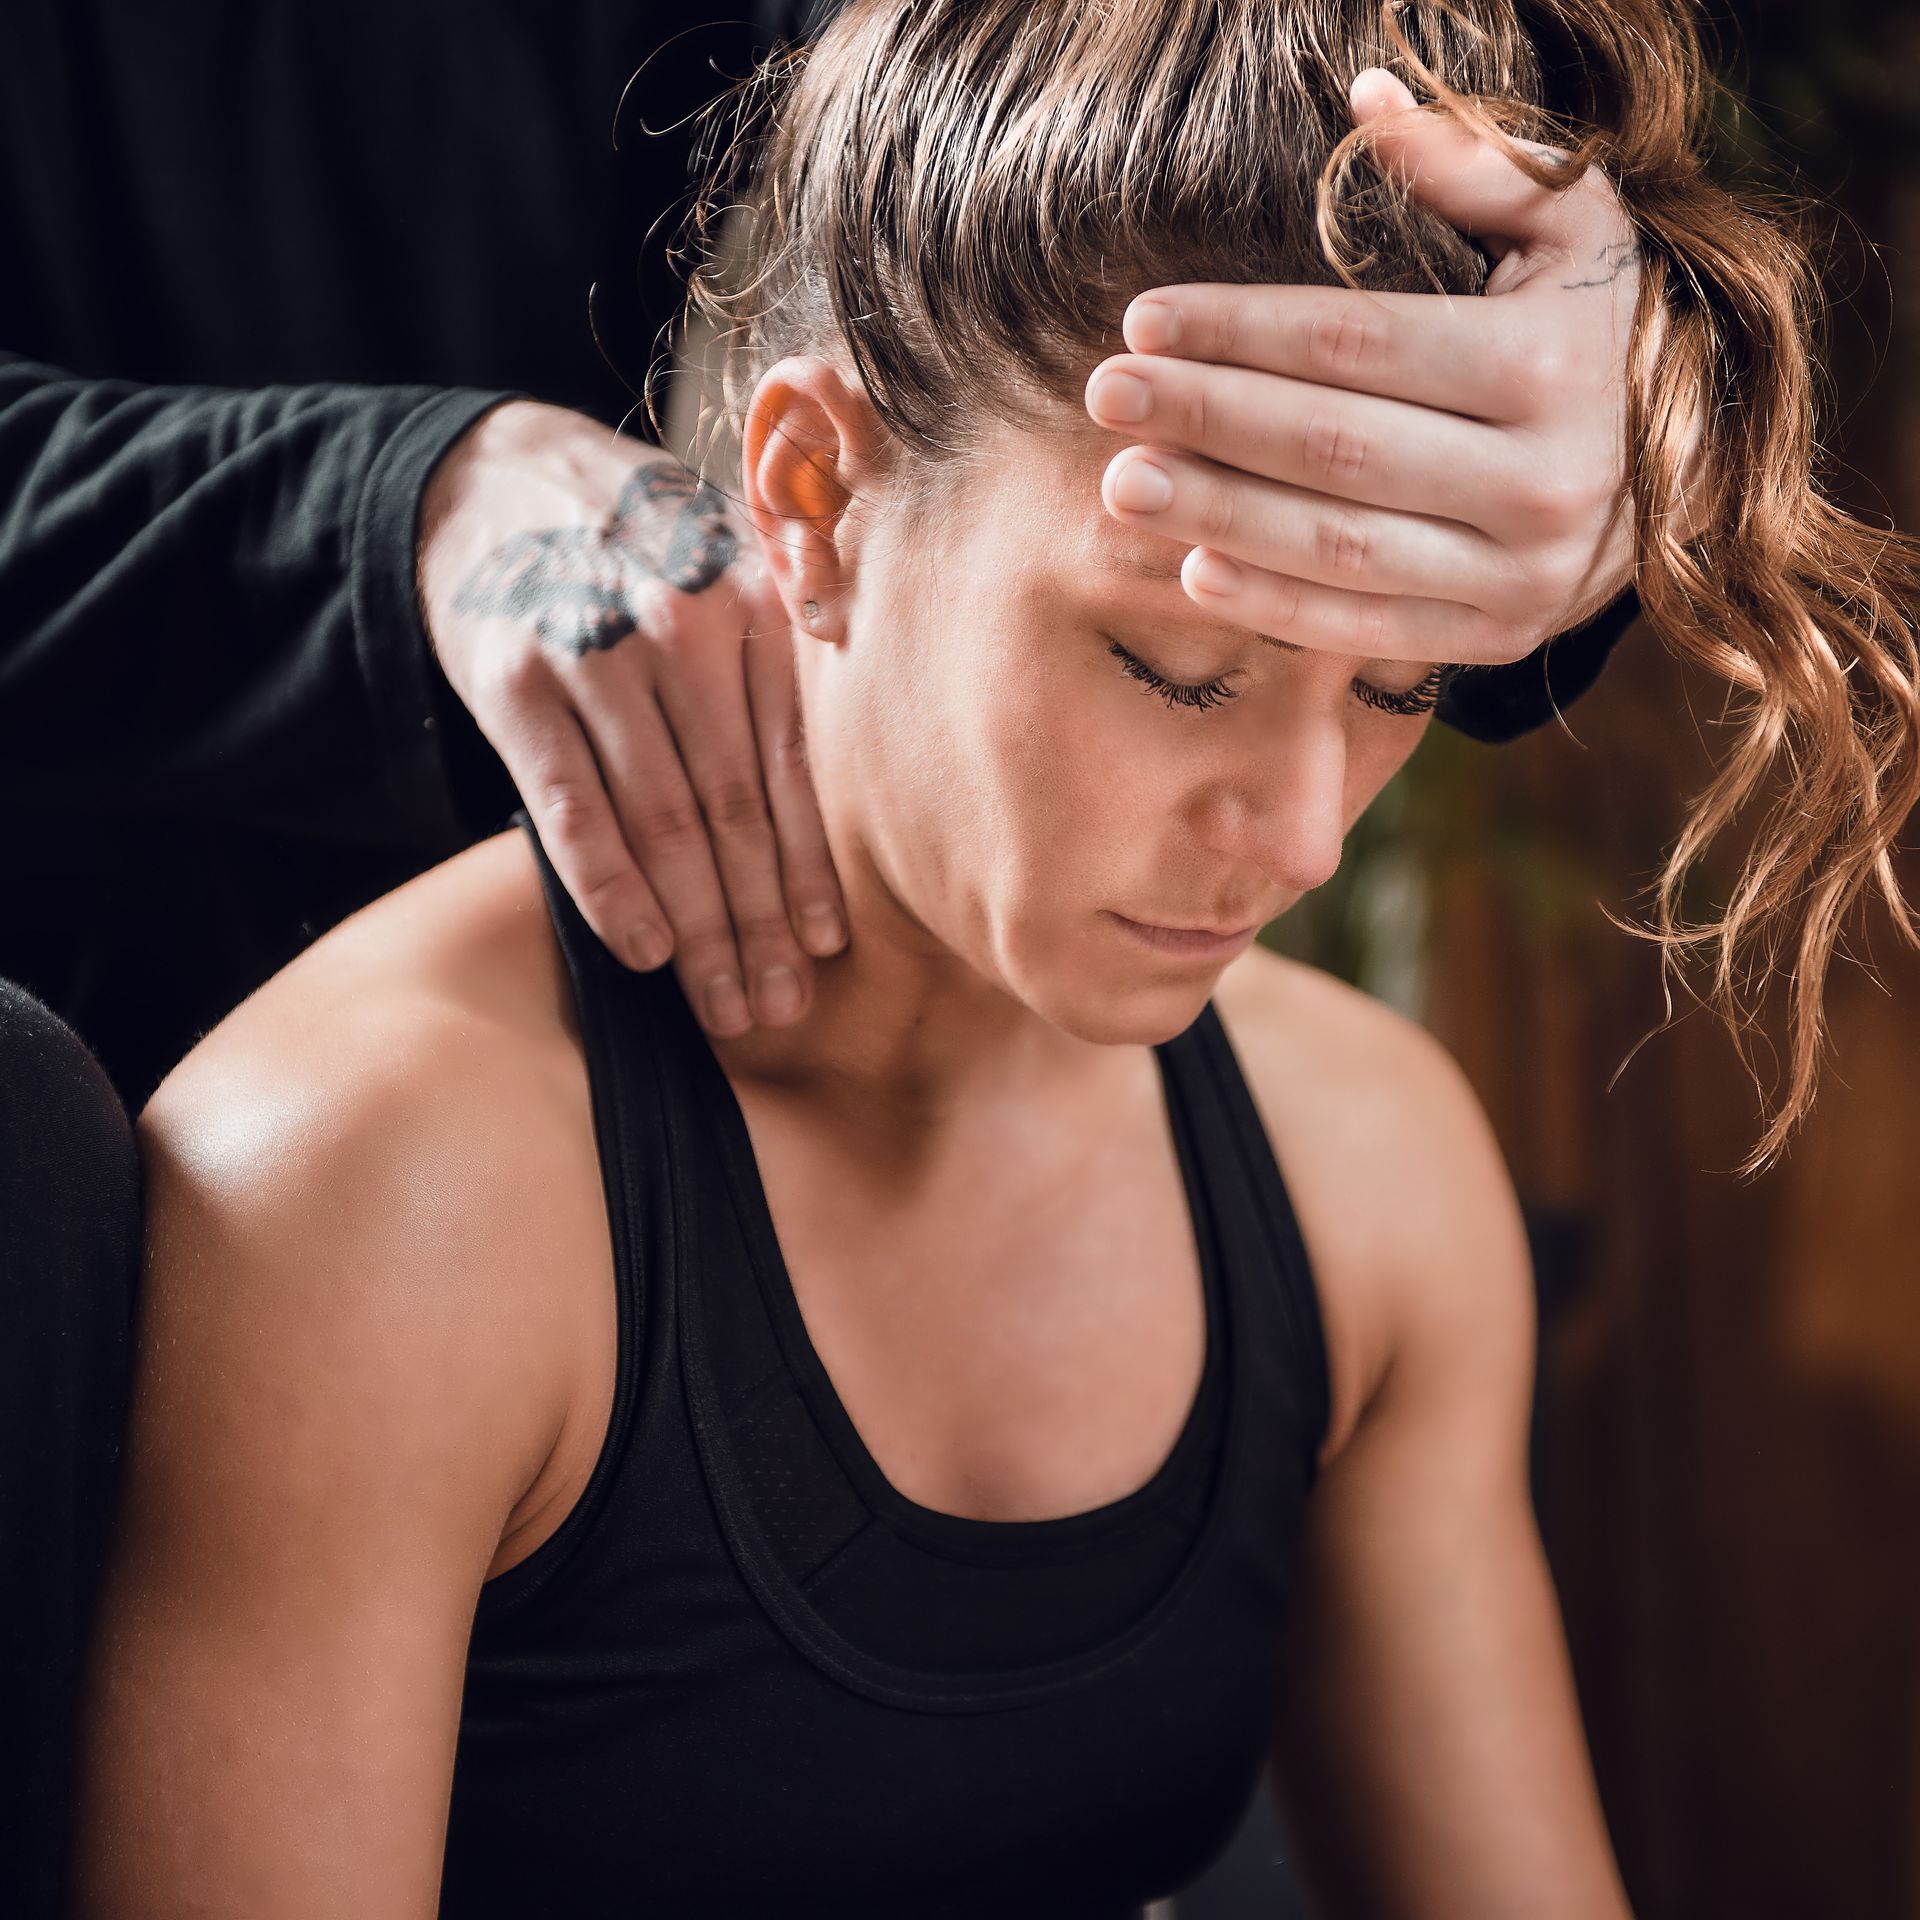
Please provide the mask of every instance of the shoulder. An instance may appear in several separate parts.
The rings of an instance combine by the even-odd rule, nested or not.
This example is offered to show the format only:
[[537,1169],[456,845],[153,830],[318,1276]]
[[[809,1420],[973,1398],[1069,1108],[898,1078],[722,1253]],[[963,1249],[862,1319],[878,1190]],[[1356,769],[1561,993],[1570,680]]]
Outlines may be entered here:
[[148,1322],[159,1338],[191,1332],[204,1362],[269,1365],[282,1384],[311,1379],[424,1445],[458,1442],[422,1429],[489,1411],[496,1460],[474,1463],[508,1481],[533,1479],[565,1413],[566,1305],[608,1259],[585,1068],[571,1034],[572,1007],[529,858],[518,833],[477,847],[375,902],[317,942],[213,1030],[161,1084],[136,1124],[147,1198]]
[[1416,1023],[1321,971],[1255,948],[1223,975],[1215,999],[1280,1162],[1312,1258],[1328,1339],[1335,1408],[1326,1456],[1339,1452],[1362,1420],[1391,1369],[1476,1379],[1489,1370],[1531,1381],[1534,1304],[1524,1227],[1502,1155],[1473,1086],[1446,1048]]
[[87,1713],[84,1868],[115,1912],[148,1911],[155,1886],[189,1887],[167,1910],[302,1912],[304,1863],[327,1858],[341,1911],[418,1911],[437,1883],[474,1609],[524,1496],[541,1476],[567,1409],[557,1317],[580,1294],[582,1217],[600,1205],[583,1094],[570,1083],[551,967],[519,909],[529,903],[507,848],[489,843],[385,898],[321,941],[220,1025],[161,1086],[136,1125],[146,1179],[147,1234],[121,1492]]

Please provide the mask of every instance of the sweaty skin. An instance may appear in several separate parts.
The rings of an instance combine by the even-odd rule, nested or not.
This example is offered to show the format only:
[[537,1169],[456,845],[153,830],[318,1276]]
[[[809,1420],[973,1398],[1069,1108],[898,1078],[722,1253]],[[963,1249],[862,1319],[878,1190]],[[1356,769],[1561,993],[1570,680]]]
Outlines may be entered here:
[[[939,507],[872,486],[870,410],[842,371],[796,359],[762,380],[748,427],[743,493],[791,625],[822,813],[855,930],[800,1023],[715,1044],[744,1110],[798,1302],[835,1389],[887,1478],[918,1502],[983,1519],[1049,1518],[1119,1498],[1151,1476],[1186,1419],[1202,1361],[1201,1280],[1150,1051],[1216,997],[1284,1166],[1314,1262],[1332,1366],[1333,1415],[1307,1528],[1273,1768],[1307,1816],[1329,1915],[1624,1915],[1525,1484],[1532,1299],[1519,1215],[1483,1115],[1435,1042],[1354,992],[1245,944],[1252,930],[1333,872],[1345,830],[1420,739],[1433,666],[1284,647],[1199,609],[1179,589],[1179,551],[1104,514],[1094,484],[1114,437],[1077,419],[937,477]],[[141,1119],[151,1234],[124,1510],[87,1723],[80,1911],[89,1918],[434,1913],[469,1623],[480,1584],[548,1539],[584,1488],[607,1427],[614,1371],[614,1287],[585,1058],[529,847],[517,832],[483,843],[355,915],[239,1008],[167,1080]]]

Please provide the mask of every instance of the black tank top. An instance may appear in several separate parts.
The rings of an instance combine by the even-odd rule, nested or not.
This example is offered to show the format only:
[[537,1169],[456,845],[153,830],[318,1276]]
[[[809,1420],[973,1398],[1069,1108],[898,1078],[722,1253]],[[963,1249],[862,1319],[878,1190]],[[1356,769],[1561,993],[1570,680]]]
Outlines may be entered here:
[[608,1433],[583,1494],[550,1540],[483,1587],[470,1644],[442,1888],[445,1920],[731,1920],[731,1916],[1120,1920],[1195,1879],[1230,1841],[1259,1783],[1273,1706],[1276,1641],[1304,1501],[1328,1419],[1327,1361],[1307,1256],[1263,1127],[1213,1008],[1156,1052],[1206,1290],[1203,1380],[1180,1438],[1148,1483],[1113,1503],[1062,1518],[996,1523],[924,1508],[889,1485],[834,1393],[789,1286],[740,1106],[670,971],[633,975],[606,954],[559,884],[535,838],[536,858],[577,1001],[606,1193],[617,1287],[618,1362]]

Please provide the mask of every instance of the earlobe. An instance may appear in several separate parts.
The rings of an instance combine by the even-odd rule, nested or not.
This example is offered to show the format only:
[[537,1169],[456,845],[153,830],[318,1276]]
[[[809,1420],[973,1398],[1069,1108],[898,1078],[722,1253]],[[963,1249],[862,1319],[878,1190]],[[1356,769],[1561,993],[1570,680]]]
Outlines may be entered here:
[[818,631],[820,609],[837,601],[850,583],[849,512],[870,402],[835,369],[819,359],[790,356],[763,374],[749,405],[742,441],[743,497],[763,544],[767,562],[790,609],[812,608],[805,622]]

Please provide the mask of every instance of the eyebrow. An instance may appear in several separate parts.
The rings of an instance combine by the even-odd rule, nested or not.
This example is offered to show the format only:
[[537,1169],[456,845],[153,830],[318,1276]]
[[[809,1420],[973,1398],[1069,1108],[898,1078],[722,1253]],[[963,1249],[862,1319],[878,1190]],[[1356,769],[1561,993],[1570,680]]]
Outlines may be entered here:
[[[1182,562],[1169,563],[1153,558],[1143,558],[1117,564],[1114,570],[1126,577],[1162,584],[1180,584]],[[1299,644],[1270,634],[1256,633],[1256,638],[1283,652],[1298,653],[1310,650]]]

